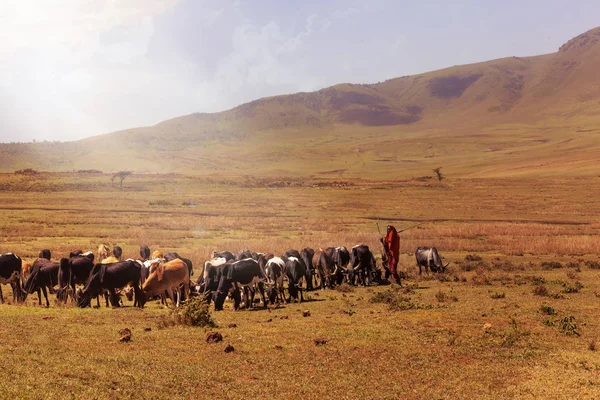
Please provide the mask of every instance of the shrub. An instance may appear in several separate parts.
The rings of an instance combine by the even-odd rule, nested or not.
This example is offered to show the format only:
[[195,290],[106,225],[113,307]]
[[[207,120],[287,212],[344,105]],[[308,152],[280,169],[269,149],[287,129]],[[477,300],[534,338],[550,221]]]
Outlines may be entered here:
[[149,204],[151,206],[169,206],[174,204],[170,202],[165,200],[157,200],[155,201],[150,201]]
[[564,266],[559,262],[554,261],[548,262],[549,261],[545,261],[540,264],[540,265],[543,270],[547,270],[554,269],[562,268]]
[[436,294],[435,296],[439,303],[440,302],[449,302],[447,301],[457,302],[458,300],[458,298],[456,296],[448,294],[444,292],[440,289]]
[[343,293],[353,292],[354,290],[355,289],[351,286],[345,283],[343,283],[343,284],[335,286],[335,290],[336,290]]
[[549,292],[546,286],[544,285],[540,285],[536,286],[533,293],[537,296],[549,296]]
[[489,279],[484,272],[483,268],[479,267],[476,271],[476,274],[472,279],[473,284],[478,285],[491,285],[491,283]]
[[411,298],[400,294],[398,290],[392,289],[388,289],[384,291],[376,293],[372,295],[369,301],[372,303],[382,303],[387,304],[390,311],[401,311],[415,309],[429,309],[433,308],[432,306],[422,305],[413,302]]
[[580,336],[577,325],[575,322],[575,318],[574,316],[570,316],[568,317],[564,317],[560,322],[560,327],[564,334],[568,336]]
[[496,292],[489,296],[493,299],[502,299],[506,296],[504,292],[500,293]]
[[181,325],[211,328],[217,327],[217,325],[213,319],[207,303],[200,298],[191,298],[181,307],[171,310],[168,316],[165,316],[161,322],[160,327],[165,327],[175,325]]
[[588,260],[587,262],[586,260],[584,264],[589,268],[592,269],[600,269],[600,263],[597,261]]
[[543,305],[540,307],[540,311],[544,314],[549,315],[556,315],[556,312],[554,308],[548,305]]
[[579,293],[580,290],[584,287],[582,283],[577,281],[574,285],[575,286],[565,285],[565,288],[561,291],[564,293]]
[[473,271],[481,268],[485,269],[489,269],[489,264],[484,261],[481,257],[477,255],[470,254],[465,257],[464,261],[458,263],[463,271]]

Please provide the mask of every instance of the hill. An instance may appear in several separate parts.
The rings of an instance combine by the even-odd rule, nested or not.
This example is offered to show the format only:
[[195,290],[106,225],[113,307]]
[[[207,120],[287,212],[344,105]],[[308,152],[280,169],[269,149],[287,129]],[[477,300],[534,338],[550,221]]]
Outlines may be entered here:
[[513,57],[444,69],[419,75],[402,77],[374,84],[341,84],[314,92],[263,98],[220,113],[208,114],[197,113],[168,120],[151,127],[135,128],[68,143],[0,144],[0,171],[9,171],[27,167],[51,171],[68,171],[82,169],[97,169],[109,172],[124,169],[140,172],[182,172],[195,174],[244,175],[282,175],[355,176],[401,178],[431,174],[431,169],[441,166],[446,174],[466,177],[532,175],[581,175],[598,174],[596,158],[600,147],[600,27],[569,40],[556,53],[525,58]]

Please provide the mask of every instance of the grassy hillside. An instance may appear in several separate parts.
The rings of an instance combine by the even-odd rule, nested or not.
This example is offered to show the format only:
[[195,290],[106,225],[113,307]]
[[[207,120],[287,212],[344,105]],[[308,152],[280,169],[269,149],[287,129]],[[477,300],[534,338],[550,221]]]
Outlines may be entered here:
[[109,172],[128,168],[140,172],[184,172],[203,175],[327,175],[405,178],[430,174],[432,168],[442,166],[447,174],[458,176],[579,175],[598,174],[594,159],[600,147],[597,137],[600,129],[600,27],[566,42],[556,53],[528,58],[513,57],[470,65],[458,66],[419,75],[403,77],[368,85],[342,84],[311,93],[301,93],[260,99],[221,113],[209,114],[193,114],[168,120],[151,127],[131,129],[69,143],[10,144],[0,145],[0,171],[6,171],[28,167],[52,171],[67,171],[81,169],[98,169]]

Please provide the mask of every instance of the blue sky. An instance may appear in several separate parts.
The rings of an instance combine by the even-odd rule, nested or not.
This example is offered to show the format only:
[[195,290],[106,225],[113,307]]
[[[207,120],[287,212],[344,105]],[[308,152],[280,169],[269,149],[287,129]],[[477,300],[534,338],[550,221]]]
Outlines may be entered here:
[[463,64],[510,56],[526,56],[554,52],[567,40],[600,24],[600,1],[526,0],[395,1],[381,0],[297,0],[53,0],[1,0],[0,5],[0,141],[72,140],[132,127],[152,125],[163,120],[195,112],[217,112],[265,96],[315,90],[343,82],[366,83]]

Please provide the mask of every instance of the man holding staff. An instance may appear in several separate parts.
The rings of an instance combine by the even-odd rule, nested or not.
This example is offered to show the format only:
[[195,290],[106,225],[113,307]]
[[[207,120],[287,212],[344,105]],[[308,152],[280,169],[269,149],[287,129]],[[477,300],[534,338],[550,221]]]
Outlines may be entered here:
[[[392,276],[399,285],[401,285],[400,277],[397,271],[397,267],[399,260],[399,250],[400,242],[398,233],[394,226],[388,224],[387,228],[387,232],[385,238],[380,238],[380,242],[383,244],[386,258],[387,258],[387,266]],[[387,270],[386,273],[387,276]]]

